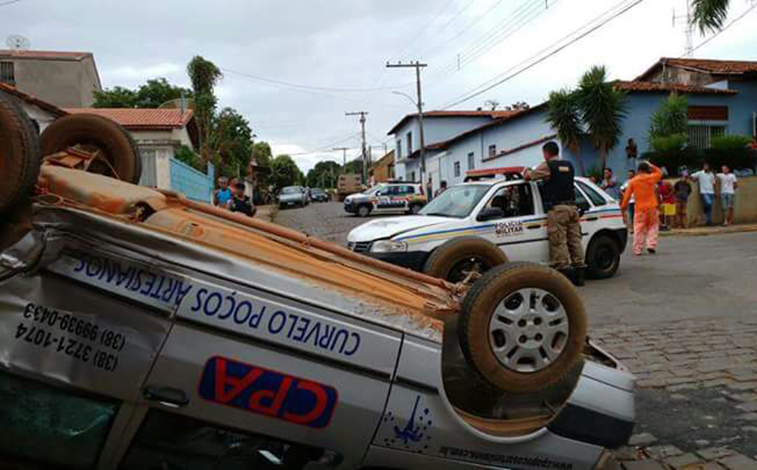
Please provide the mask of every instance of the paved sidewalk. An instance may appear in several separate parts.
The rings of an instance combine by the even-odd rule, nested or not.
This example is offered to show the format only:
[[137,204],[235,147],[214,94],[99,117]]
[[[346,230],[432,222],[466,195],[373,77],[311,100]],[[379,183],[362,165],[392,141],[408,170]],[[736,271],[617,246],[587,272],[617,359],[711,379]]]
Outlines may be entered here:
[[276,205],[264,205],[262,206],[257,206],[257,212],[255,215],[256,218],[270,222],[272,221],[278,209]]
[[711,235],[735,233],[757,232],[757,224],[737,224],[726,226],[719,225],[708,227],[704,226],[700,226],[683,229],[672,229],[668,231],[660,231],[660,236],[707,236]]

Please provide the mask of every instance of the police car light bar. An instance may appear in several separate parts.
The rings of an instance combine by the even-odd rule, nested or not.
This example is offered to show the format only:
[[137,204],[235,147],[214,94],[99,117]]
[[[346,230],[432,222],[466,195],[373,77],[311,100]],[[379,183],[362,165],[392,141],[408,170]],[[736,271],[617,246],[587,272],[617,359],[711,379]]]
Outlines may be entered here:
[[467,171],[465,181],[474,181],[493,178],[502,177],[509,180],[522,178],[522,173],[525,167],[502,167],[498,168],[471,170]]

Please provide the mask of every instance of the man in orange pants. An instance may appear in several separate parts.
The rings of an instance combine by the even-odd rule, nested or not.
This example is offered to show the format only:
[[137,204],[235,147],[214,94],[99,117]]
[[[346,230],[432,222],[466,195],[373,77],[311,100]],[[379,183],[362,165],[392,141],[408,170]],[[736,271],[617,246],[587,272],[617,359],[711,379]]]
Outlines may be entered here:
[[648,162],[643,162],[639,164],[636,176],[629,182],[620,207],[625,212],[632,196],[635,198],[634,232],[633,249],[634,255],[641,255],[645,247],[650,254],[656,253],[658,239],[659,225],[658,209],[659,203],[656,191],[656,185],[662,178],[663,174],[659,168]]

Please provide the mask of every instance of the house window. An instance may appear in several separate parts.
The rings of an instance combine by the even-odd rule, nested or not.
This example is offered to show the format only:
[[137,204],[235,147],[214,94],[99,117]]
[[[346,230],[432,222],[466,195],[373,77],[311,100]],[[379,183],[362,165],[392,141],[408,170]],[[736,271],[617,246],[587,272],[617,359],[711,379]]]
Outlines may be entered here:
[[461,176],[461,165],[459,161],[458,161],[454,163],[454,177],[456,177],[456,178]]
[[0,61],[0,83],[6,83],[11,85],[15,85],[15,78],[14,63],[12,62]]
[[467,156],[468,164],[468,168],[469,170],[473,170],[475,167],[475,163],[474,154],[473,152],[469,152]]
[[496,144],[490,144],[488,148],[488,154],[489,158],[493,158],[496,156],[497,150]]
[[412,136],[412,132],[409,132],[406,134],[407,148],[408,155],[412,154],[413,150]]
[[397,159],[401,159],[402,157],[402,152],[401,139],[397,139],[396,144],[396,157]]
[[703,149],[711,148],[712,139],[718,137],[726,135],[726,125],[695,124],[695,125],[688,125],[688,134],[689,144],[693,147]]

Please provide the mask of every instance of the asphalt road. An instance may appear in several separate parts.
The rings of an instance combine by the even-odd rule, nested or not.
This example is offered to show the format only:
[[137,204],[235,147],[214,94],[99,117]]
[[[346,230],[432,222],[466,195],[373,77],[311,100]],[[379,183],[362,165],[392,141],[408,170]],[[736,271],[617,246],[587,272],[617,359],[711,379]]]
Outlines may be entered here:
[[[757,456],[757,410],[757,232],[691,237],[683,236],[661,237],[658,254],[635,257],[628,250],[623,255],[619,272],[613,279],[591,282],[580,290],[589,315],[591,334],[625,362],[638,377],[636,432],[646,432],[655,436],[657,445],[675,445],[681,452],[694,453],[706,447],[725,446],[752,458]],[[303,208],[280,211],[274,222],[344,245],[348,231],[374,217],[360,218],[345,213],[339,203],[324,203]]]

